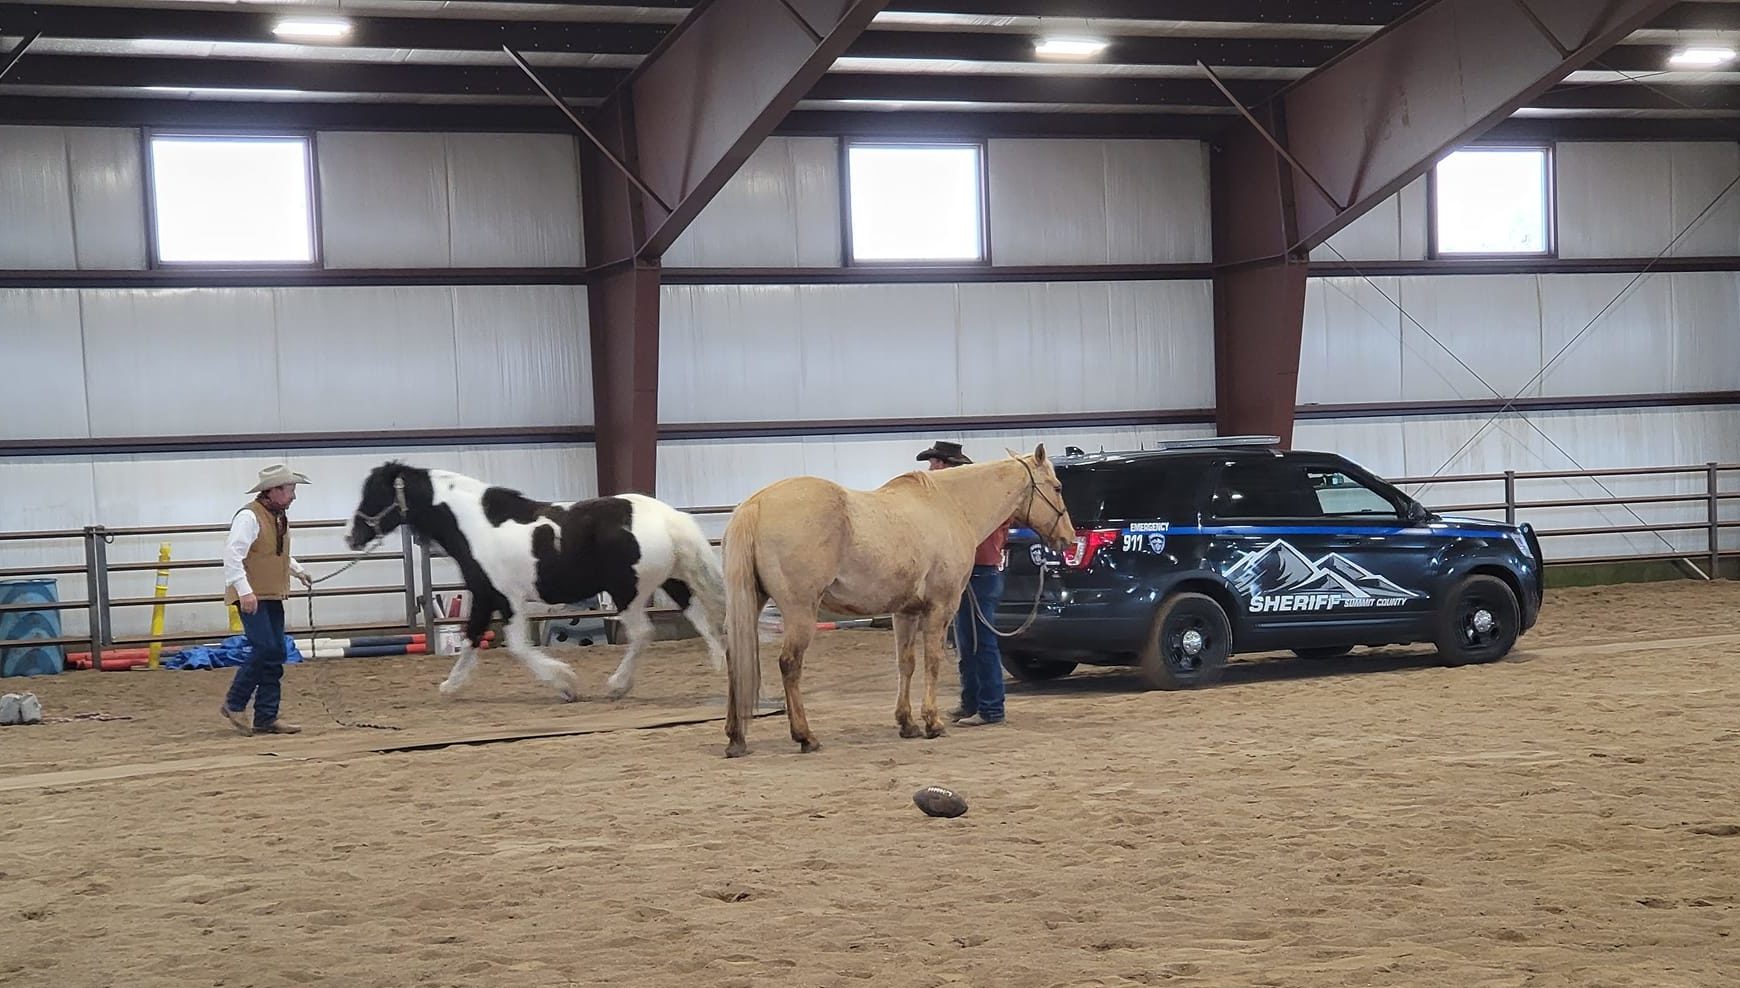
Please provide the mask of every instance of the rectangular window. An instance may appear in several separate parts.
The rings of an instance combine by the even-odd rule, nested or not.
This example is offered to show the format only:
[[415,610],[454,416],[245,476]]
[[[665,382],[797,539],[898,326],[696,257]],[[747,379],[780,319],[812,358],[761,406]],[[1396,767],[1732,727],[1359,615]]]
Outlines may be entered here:
[[1475,147],[1454,152],[1434,165],[1429,183],[1433,256],[1551,255],[1553,248],[1553,158],[1549,147]]
[[978,262],[985,261],[983,151],[981,144],[904,144],[850,142],[846,151],[848,257],[851,262]]
[[311,147],[307,136],[150,135],[148,161],[156,262],[164,264],[310,264],[316,260]]
[[1388,518],[1398,518],[1398,508],[1379,492],[1340,471],[1322,468],[1308,468],[1306,472],[1324,516],[1370,516]]

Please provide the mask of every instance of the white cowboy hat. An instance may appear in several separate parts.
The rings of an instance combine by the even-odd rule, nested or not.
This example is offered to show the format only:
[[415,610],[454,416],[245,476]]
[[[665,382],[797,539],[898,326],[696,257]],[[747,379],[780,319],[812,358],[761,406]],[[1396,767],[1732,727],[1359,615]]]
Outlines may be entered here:
[[307,484],[311,483],[308,477],[298,472],[292,471],[286,464],[278,463],[260,469],[258,482],[247,492],[256,493],[287,484]]

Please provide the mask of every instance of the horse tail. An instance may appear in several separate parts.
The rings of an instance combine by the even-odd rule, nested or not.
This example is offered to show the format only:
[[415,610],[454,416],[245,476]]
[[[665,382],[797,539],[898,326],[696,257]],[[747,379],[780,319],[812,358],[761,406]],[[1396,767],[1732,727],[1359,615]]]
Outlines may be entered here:
[[674,574],[688,586],[715,627],[723,630],[725,618],[725,590],[723,574],[718,556],[693,516],[673,509],[671,515],[671,531],[675,561]]
[[759,655],[759,612],[765,603],[759,584],[756,561],[756,538],[760,505],[752,500],[738,507],[728,523],[723,540],[727,638],[727,664],[733,710],[739,728],[745,730],[753,715],[759,697],[761,678]]

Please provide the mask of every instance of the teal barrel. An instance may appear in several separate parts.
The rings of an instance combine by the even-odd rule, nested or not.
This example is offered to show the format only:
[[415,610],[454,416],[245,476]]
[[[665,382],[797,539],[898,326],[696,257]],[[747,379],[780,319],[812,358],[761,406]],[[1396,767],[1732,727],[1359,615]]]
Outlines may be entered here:
[[[60,644],[0,646],[0,677],[58,674],[64,668],[64,651]],[[0,611],[0,641],[24,639],[54,639],[62,636],[60,612],[54,608]],[[0,605],[45,604],[58,604],[58,584],[52,580],[0,580]]]

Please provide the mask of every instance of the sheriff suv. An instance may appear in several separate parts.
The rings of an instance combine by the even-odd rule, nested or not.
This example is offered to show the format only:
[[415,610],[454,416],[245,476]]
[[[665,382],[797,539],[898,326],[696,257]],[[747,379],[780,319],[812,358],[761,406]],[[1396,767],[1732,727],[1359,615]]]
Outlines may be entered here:
[[1135,666],[1149,687],[1176,690],[1214,683],[1233,653],[1288,650],[1303,658],[1334,658],[1357,647],[1432,642],[1449,665],[1488,662],[1502,658],[1536,621],[1545,594],[1539,544],[1530,526],[1438,515],[1347,459],[1330,453],[1279,450],[1273,437],[1230,437],[1176,442],[1141,451],[1085,454],[1071,446],[1055,463],[1068,510],[1078,529],[1074,546],[1061,554],[1045,548],[1029,530],[1011,530],[1004,591],[994,621],[1001,632],[1018,632],[1003,642],[1004,666],[1018,680],[1037,681],[1067,675],[1079,664]]

